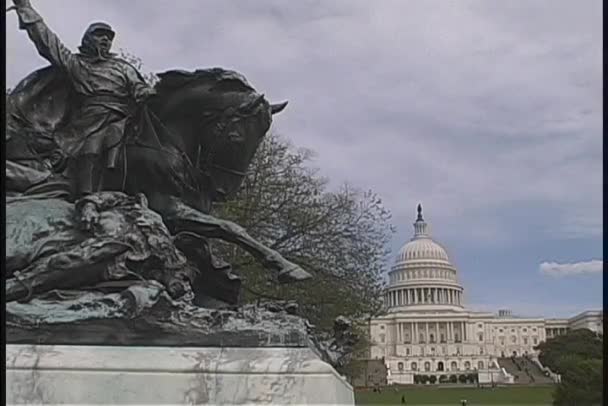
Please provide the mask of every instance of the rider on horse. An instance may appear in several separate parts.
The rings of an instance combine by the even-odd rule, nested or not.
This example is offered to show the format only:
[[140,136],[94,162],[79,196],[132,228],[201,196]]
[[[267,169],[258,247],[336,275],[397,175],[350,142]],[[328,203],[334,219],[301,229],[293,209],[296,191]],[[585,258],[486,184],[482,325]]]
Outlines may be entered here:
[[116,167],[121,146],[129,118],[133,116],[136,107],[154,92],[134,66],[110,53],[110,50],[115,33],[107,23],[92,23],[84,34],[78,53],[72,53],[47,26],[40,15],[34,10],[28,0],[12,0],[19,17],[20,28],[25,30],[41,55],[66,75],[73,88],[74,97],[70,104],[72,110],[67,125],[61,129],[63,133],[62,138],[67,141],[64,146],[64,150],[68,155],[71,171],[76,180],[75,198],[99,191],[104,172]]

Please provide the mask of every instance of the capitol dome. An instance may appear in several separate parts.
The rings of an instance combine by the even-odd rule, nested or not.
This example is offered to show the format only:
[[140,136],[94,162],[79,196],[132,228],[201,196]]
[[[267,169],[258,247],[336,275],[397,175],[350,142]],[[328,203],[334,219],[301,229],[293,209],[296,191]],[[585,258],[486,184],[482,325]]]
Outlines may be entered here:
[[443,247],[429,237],[422,237],[416,238],[416,237],[407,243],[402,247],[397,255],[395,262],[397,263],[414,260],[437,260],[444,261],[449,263],[448,255]]
[[442,246],[431,238],[427,224],[422,217],[422,207],[419,203],[417,210],[418,216],[414,224],[414,236],[397,253],[394,264],[389,273],[389,282],[385,301],[389,309],[418,309],[422,308],[445,309],[450,308],[455,310],[462,309],[462,295],[463,289],[458,281],[456,269],[450,261],[446,251]]

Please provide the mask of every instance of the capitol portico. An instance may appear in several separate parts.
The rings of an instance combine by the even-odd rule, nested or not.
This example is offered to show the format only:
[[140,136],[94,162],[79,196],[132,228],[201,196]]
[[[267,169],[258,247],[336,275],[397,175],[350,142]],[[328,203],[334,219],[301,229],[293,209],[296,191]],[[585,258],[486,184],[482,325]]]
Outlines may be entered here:
[[527,356],[536,363],[534,347],[548,337],[564,333],[570,328],[586,327],[601,334],[604,315],[600,312],[586,312],[571,319],[522,318],[513,316],[508,310],[501,310],[498,314],[472,311],[464,308],[463,287],[459,282],[457,269],[450,261],[445,249],[431,237],[419,204],[413,238],[401,248],[389,273],[389,282],[384,298],[386,310],[384,315],[371,319],[369,323],[369,332],[371,343],[369,355],[373,359],[382,359],[387,369],[387,383],[411,384],[416,375],[433,375],[437,378],[459,373],[476,373],[480,382],[498,382],[513,383],[513,377],[504,366],[513,357]]

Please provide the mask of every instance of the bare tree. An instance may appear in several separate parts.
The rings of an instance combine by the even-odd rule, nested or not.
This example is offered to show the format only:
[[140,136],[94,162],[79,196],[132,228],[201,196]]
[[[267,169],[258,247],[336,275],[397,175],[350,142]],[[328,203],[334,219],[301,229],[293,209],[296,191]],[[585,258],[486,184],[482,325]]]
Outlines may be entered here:
[[321,327],[329,328],[337,315],[357,317],[378,313],[381,306],[379,299],[383,288],[383,275],[388,254],[388,245],[393,229],[389,223],[390,214],[383,206],[380,198],[371,191],[360,192],[345,184],[336,191],[327,191],[327,180],[320,177],[316,171],[306,166],[312,155],[311,151],[296,149],[278,135],[270,134],[265,140],[256,154],[242,188],[235,199],[218,207],[223,217],[229,218],[245,227],[251,235],[278,250],[288,259],[302,266],[314,275],[314,279],[293,285],[280,286],[268,282],[267,273],[262,271],[246,253],[219,247],[218,252],[234,265],[246,280],[247,291],[245,300],[254,300],[260,297],[297,300],[306,316]]

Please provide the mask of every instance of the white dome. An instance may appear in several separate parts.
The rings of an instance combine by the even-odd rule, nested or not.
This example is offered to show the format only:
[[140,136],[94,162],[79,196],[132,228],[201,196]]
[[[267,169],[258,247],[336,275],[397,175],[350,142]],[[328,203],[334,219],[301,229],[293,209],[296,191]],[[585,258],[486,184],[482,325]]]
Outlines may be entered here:
[[420,204],[418,207],[418,217],[414,225],[415,232],[413,238],[400,249],[395,260],[395,265],[400,265],[406,262],[416,261],[435,262],[440,262],[450,264],[448,256],[444,248],[430,237],[427,228],[427,224],[422,217],[422,209]]
[[398,252],[395,262],[399,263],[407,261],[417,260],[434,261],[439,260],[449,262],[448,256],[444,248],[430,238],[415,238],[404,245]]
[[427,225],[422,216],[422,206],[418,205],[418,216],[414,224],[414,237],[402,247],[395,258],[395,262],[390,271],[385,300],[387,307],[390,311],[421,310],[435,311],[452,310],[459,311],[463,310],[462,301],[463,288],[458,281],[457,270],[451,263],[445,249],[432,239],[427,229]]

